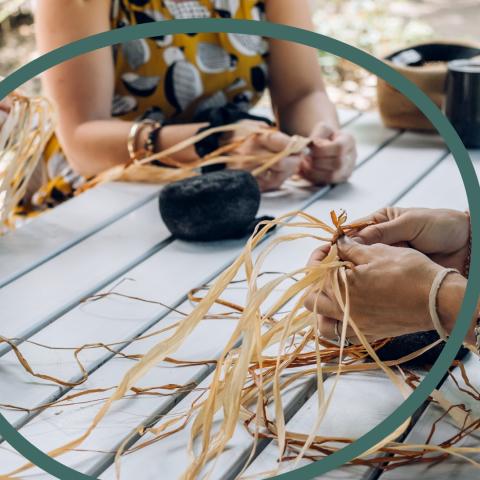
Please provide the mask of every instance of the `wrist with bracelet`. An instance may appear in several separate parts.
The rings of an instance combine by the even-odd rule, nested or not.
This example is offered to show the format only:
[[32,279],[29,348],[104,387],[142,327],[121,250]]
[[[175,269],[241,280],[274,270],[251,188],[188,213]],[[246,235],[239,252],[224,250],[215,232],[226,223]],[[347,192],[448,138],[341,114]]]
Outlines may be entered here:
[[[133,123],[128,137],[127,146],[131,162],[134,162],[148,157],[154,154],[157,150],[159,135],[164,127],[171,123],[167,121],[161,122],[149,119],[143,119]],[[142,145],[139,147],[141,135],[145,132],[146,129],[150,129]]]
[[140,141],[140,137],[147,128],[151,131],[157,128],[161,124],[152,120],[147,119],[143,120],[134,122],[130,130],[127,142],[127,146],[131,163],[145,158],[148,153],[146,142],[140,147],[139,145]]
[[[438,313],[438,293],[446,277],[451,273],[459,274],[468,279],[470,269],[472,241],[471,226],[469,212],[465,212],[468,216],[469,231],[466,257],[465,258],[463,271],[462,273],[455,269],[444,269],[438,272],[432,284],[429,297],[429,309],[432,322],[441,339],[445,341],[448,339],[448,335],[441,323]],[[475,346],[476,352],[480,357],[480,317],[477,311],[474,330]]]
[[[468,241],[467,252],[464,265],[464,276],[468,279],[470,271],[471,263],[472,238],[471,222],[470,215],[468,211],[464,213],[466,213],[468,217],[468,222],[469,230]],[[477,313],[476,323],[474,329],[474,335],[475,337],[477,354],[480,356],[480,312]]]

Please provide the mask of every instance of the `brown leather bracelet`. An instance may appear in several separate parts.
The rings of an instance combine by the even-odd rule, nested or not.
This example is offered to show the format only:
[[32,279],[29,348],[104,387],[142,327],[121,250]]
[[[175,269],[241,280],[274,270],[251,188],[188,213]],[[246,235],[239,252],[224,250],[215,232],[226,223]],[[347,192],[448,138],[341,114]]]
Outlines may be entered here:
[[[464,268],[464,275],[467,279],[469,276],[471,261],[472,239],[471,223],[470,216],[470,212],[466,211],[469,221],[469,234],[467,254],[465,259]],[[478,316],[476,322],[474,329],[474,334],[476,341],[475,348],[476,346],[477,353],[480,357],[480,316]]]
[[463,271],[464,276],[467,278],[469,277],[470,266],[471,260],[472,238],[471,223],[470,217],[470,214],[467,210],[465,213],[467,214],[468,218],[469,229],[467,254],[465,259]]
[[[476,323],[476,324],[474,328],[475,343],[476,351],[477,354],[480,358],[480,316],[477,316]],[[478,312],[477,315],[479,315],[480,315]]]

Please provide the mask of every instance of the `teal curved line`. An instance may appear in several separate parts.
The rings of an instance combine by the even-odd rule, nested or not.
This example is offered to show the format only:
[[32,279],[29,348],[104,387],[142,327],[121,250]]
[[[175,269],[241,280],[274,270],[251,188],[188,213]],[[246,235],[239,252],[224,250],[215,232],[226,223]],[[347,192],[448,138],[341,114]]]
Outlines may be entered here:
[[[471,264],[478,265],[480,260],[478,241],[480,237],[480,191],[478,179],[466,149],[452,126],[441,112],[419,88],[381,61],[361,50],[332,38],[302,29],[268,22],[226,19],[193,19],[165,21],[127,27],[91,36],[61,47],[38,58],[14,72],[0,83],[0,99],[4,97],[30,79],[67,60],[90,51],[135,39],[188,32],[235,33],[256,35],[299,43],[329,52],[359,65],[386,81],[417,105],[442,136],[453,154],[464,183],[471,213],[473,246]],[[319,476],[348,462],[364,453],[396,429],[416,411],[428,397],[442,378],[451,364],[468,331],[475,309],[480,290],[480,269],[471,269],[465,295],[455,327],[441,354],[429,373],[409,398],[387,418],[356,441],[337,452],[317,462],[277,477],[286,480],[302,480]],[[22,436],[0,414],[0,432],[9,443],[30,461],[47,472],[61,479],[87,480],[92,478],[63,465],[42,452]]]

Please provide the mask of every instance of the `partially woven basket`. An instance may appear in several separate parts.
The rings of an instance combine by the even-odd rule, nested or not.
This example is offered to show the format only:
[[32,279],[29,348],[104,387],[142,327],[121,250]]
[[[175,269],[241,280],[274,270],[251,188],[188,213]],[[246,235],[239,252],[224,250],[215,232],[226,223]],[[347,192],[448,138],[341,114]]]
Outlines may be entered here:
[[4,123],[0,128],[0,234],[14,225],[13,216],[15,209],[26,193],[29,182],[38,166],[45,147],[54,132],[54,119],[53,110],[49,102],[44,97],[35,97],[29,98],[16,93],[11,95],[11,109]]
[[[480,44],[472,42],[444,41],[440,41],[432,43],[424,43],[392,53],[384,59],[385,63],[422,89],[438,107],[442,109],[445,101],[445,86],[447,75],[447,63],[457,58],[471,58],[480,54]],[[435,131],[434,127],[418,108],[397,90],[383,80],[379,78],[377,85],[377,95],[379,109],[383,123],[389,128],[424,131]],[[424,58],[420,60],[415,58],[417,49],[424,54]]]

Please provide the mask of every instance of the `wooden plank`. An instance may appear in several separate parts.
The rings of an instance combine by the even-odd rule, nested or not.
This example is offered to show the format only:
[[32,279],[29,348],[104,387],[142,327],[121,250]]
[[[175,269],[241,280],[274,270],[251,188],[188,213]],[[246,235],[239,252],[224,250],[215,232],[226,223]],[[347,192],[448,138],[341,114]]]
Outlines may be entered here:
[[0,238],[0,287],[4,286],[67,249],[75,245],[124,216],[145,204],[156,196],[159,190],[159,186],[121,183],[113,183],[100,186],[64,203],[36,218],[15,231],[11,232]]
[[[0,303],[2,307],[2,335],[8,337],[27,338],[59,317],[91,293],[100,289],[164,246],[169,233],[160,218],[156,200],[152,200],[143,207],[131,213],[92,236],[4,287],[0,291]],[[8,351],[3,347],[2,352]]]
[[[403,397],[389,379],[377,372],[342,375],[334,392],[329,410],[317,432],[318,435],[335,437],[352,438],[358,438],[373,428],[395,410],[403,402]],[[272,441],[245,472],[245,476],[265,477],[265,473],[281,468],[276,475],[310,464],[311,460],[302,460],[296,465],[292,462],[277,462],[280,456],[277,443]],[[288,431],[310,434],[318,412],[318,398],[314,394],[289,422],[287,427]],[[323,475],[322,479],[328,480],[339,479],[369,479],[372,469],[366,466],[354,465],[341,468]],[[325,379],[325,394],[330,395],[335,381],[333,377]],[[339,449],[345,445],[338,444]]]
[[[32,220],[21,228],[0,238],[0,288],[42,264],[60,253],[84,240],[122,217],[144,205],[157,196],[160,189],[159,185],[152,185],[125,183],[111,183],[93,189],[55,208]],[[357,118],[360,114],[353,110],[341,109],[339,113],[341,123],[346,124]],[[251,112],[271,117],[271,112],[265,108],[256,108]]]
[[[132,472],[139,471],[138,467],[143,464],[141,480],[152,480],[158,477],[160,467],[165,478],[172,479],[178,479],[189,463],[186,449],[190,436],[190,427],[183,430],[162,442],[148,447],[123,458],[121,464],[121,478],[131,478]],[[215,479],[233,479],[240,473],[248,457],[252,443],[252,437],[239,425],[228,445],[228,453],[221,455],[218,462],[212,470],[210,478]],[[291,415],[291,410],[305,402],[313,388],[313,383],[309,380],[298,382],[285,393],[283,398],[285,406],[287,418]],[[179,415],[188,410],[193,399],[191,395],[183,399],[168,415]],[[96,475],[103,480],[114,480],[116,475],[113,467],[102,473]],[[199,388],[207,388],[213,378],[209,377],[201,384]],[[142,440],[148,441],[154,437],[150,434],[146,434]],[[216,415],[215,422],[221,421],[221,415]],[[272,408],[267,408],[269,416],[273,415]],[[195,442],[195,449],[200,448],[200,442]],[[202,474],[210,473],[210,469],[206,468]],[[241,450],[242,456],[237,455]],[[92,474],[96,469],[92,469]]]
[[[388,379],[376,373],[363,373],[341,376],[335,391],[330,409],[317,433],[321,435],[343,437],[358,437],[367,432],[385,418],[402,403],[401,395]],[[128,478],[143,465],[141,480],[154,480],[160,466],[166,478],[178,478],[188,461],[185,450],[191,432],[187,429],[167,440],[150,446],[124,458],[121,463],[122,478]],[[298,382],[283,396],[287,411],[299,410],[288,423],[289,432],[310,433],[317,414],[317,399],[315,394],[304,403],[314,389],[315,384],[312,378],[307,381]],[[213,479],[233,479],[244,467],[252,446],[252,436],[240,425],[228,445],[228,452],[219,459],[211,477]],[[277,446],[273,443],[259,442],[260,448],[266,447],[243,475],[247,478],[265,478],[273,474],[277,475],[288,471],[294,462],[284,462],[279,471],[279,454]],[[327,480],[340,479],[368,479],[371,472],[370,468],[362,466],[349,466],[321,476]],[[179,414],[187,410],[192,399],[188,396],[171,411],[170,415]],[[325,394],[329,395],[333,387],[334,380],[331,376],[325,380]],[[114,468],[109,468],[100,478],[110,480],[115,478]],[[309,460],[302,460],[296,468],[309,464]],[[141,441],[148,441],[154,437],[148,433]],[[202,385],[206,387],[212,379],[208,378]],[[270,408],[268,413],[273,414]]]
[[[345,207],[355,215],[362,215],[382,204],[388,204],[391,197],[404,189],[437,162],[442,153],[441,145],[426,144],[422,149],[418,137],[414,136],[405,140],[400,138],[358,169],[353,176],[351,184],[337,187],[328,194],[329,199],[322,198],[309,209],[310,213],[319,214],[323,219],[330,208]],[[174,272],[190,271],[190,276],[199,270],[207,271],[207,264],[213,269],[212,264],[229,248],[225,242],[214,245],[191,245],[180,242],[174,242],[138,267],[145,269],[128,276],[136,278],[134,283],[121,286],[122,290],[130,294],[157,299],[170,303],[169,291],[173,282],[183,293],[188,289],[186,280]],[[150,306],[135,305],[135,309],[130,309],[127,302],[117,300],[90,304],[76,322],[74,317],[64,323],[55,322],[51,328],[56,327],[55,332],[46,330],[40,333],[50,344],[56,337],[63,344],[79,345],[82,339],[88,337],[90,341],[110,341],[121,337],[122,325],[130,315],[145,322]],[[316,242],[304,241],[293,252],[290,245],[277,250],[270,263],[265,264],[265,269],[287,269],[305,263]],[[50,421],[46,412],[22,428],[22,433],[39,439],[41,448],[45,448],[42,441],[62,442],[65,437],[55,441],[56,435],[44,435]],[[51,371],[66,376],[73,368],[65,358],[55,356],[56,360]],[[42,398],[36,389],[26,387],[22,396],[16,398],[28,406]],[[14,382],[10,391],[21,391],[18,382],[27,382],[10,356],[10,366],[18,373],[10,375],[8,380]],[[45,370],[53,360],[43,360],[33,349],[28,351],[27,357],[32,358],[36,369]],[[91,452],[92,456],[87,460],[81,458],[82,468],[93,468],[105,459],[101,454]],[[171,274],[170,281],[166,283],[160,279],[152,287],[152,279],[157,278],[155,272],[159,271],[160,265]],[[95,450],[112,449],[111,443],[96,437]],[[89,381],[107,371],[112,363],[108,362],[94,373]],[[211,334],[207,339],[198,340],[195,344],[204,346],[215,340]],[[71,326],[82,321],[82,338],[78,338],[77,331]],[[137,419],[148,417],[153,411],[147,410],[141,414],[139,407]],[[80,428],[71,428],[65,435],[74,436],[80,432]],[[417,143],[415,159],[411,154],[410,142]],[[79,425],[85,426],[92,414],[90,410]],[[108,417],[107,424],[121,425],[114,417]],[[118,430],[106,440],[120,437]],[[65,415],[75,412],[74,408],[64,410]],[[184,264],[175,268],[173,260]],[[118,378],[112,372],[105,378]],[[155,383],[162,381],[159,374]],[[7,365],[7,356],[2,362]],[[112,340],[112,330],[116,330]],[[340,206],[338,198],[343,199]],[[237,455],[244,455],[243,451]]]
[[[430,463],[411,465],[399,468],[386,472],[380,476],[380,480],[403,480],[407,478],[421,478],[425,480],[432,480],[452,478],[457,478],[463,480],[477,480],[479,476],[479,469],[466,461],[458,458],[450,457],[448,459],[439,463]],[[405,440],[406,444],[424,444],[430,433],[433,423],[443,415],[444,410],[434,404],[430,404]],[[440,390],[447,400],[455,405],[464,404],[471,412],[472,418],[476,419],[480,418],[480,405],[478,401],[458,389],[451,378],[448,378]],[[447,416],[437,424],[434,434],[430,443],[435,445],[447,440],[458,433],[458,429],[451,417]],[[472,385],[480,391],[480,363],[478,357],[470,354],[464,363],[467,373]],[[471,447],[479,448],[480,442],[480,434],[478,431],[460,441],[456,446]],[[454,374],[457,381],[462,388],[466,388],[459,369],[455,369]],[[466,455],[476,461],[480,463],[480,454]]]
[[[399,206],[408,207],[447,208],[461,210],[468,210],[468,203],[465,188],[457,166],[451,154],[442,163],[399,201]],[[472,161],[478,176],[480,175],[480,153],[477,151],[470,151]]]
[[[157,206],[157,200],[153,199],[143,206],[73,246],[36,268],[0,289],[0,302],[3,314],[2,335],[8,337],[27,338],[44,327],[75,306],[83,298],[100,289],[160,249],[168,243],[169,233],[161,220]],[[327,189],[309,188],[299,188],[294,185],[290,185],[281,191],[264,195],[259,214],[275,216],[301,208],[313,198],[324,193]],[[347,128],[358,136],[360,147],[360,163],[367,160],[377,147],[394,138],[395,132],[385,129],[372,129],[368,127],[378,119],[373,115],[367,115]],[[0,349],[0,355],[9,350],[6,346]],[[20,242],[20,246],[27,249],[26,245]],[[76,281],[64,281],[72,278]],[[119,185],[110,185],[115,188]]]

